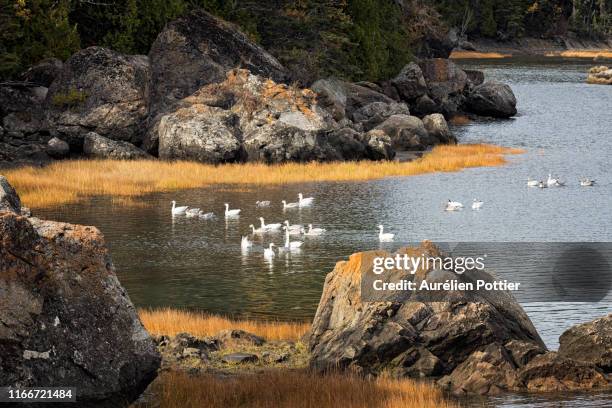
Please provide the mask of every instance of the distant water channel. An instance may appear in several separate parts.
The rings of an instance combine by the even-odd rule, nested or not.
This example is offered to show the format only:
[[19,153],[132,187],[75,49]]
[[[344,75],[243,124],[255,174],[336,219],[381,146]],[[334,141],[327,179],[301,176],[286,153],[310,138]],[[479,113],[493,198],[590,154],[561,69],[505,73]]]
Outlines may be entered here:
[[[534,59],[460,62],[467,67],[484,70],[488,79],[497,79],[511,84],[518,100],[518,116],[512,120],[475,122],[453,129],[461,142],[485,142],[527,149],[526,154],[510,158],[510,164],[504,167],[471,169],[459,173],[435,174],[358,183],[339,183],[260,187],[219,187],[150,195],[136,200],[136,205],[122,205],[100,197],[87,203],[40,211],[38,215],[57,220],[94,225],[101,229],[109,243],[120,280],[138,307],[180,307],[216,313],[272,319],[311,320],[320,297],[325,275],[333,269],[335,262],[357,251],[381,248],[393,250],[407,243],[426,239],[443,242],[612,242],[612,87],[585,85],[586,71],[593,64],[573,61]],[[522,304],[550,349],[558,348],[558,336],[570,326],[612,312],[612,304],[608,297],[598,302],[565,303],[531,302]],[[262,251],[269,242],[282,243],[282,235],[272,235],[256,240],[254,248],[246,255],[240,249],[240,236],[248,234],[250,223],[257,224],[260,215],[270,222],[312,223],[328,230],[325,236],[302,238],[305,242],[301,252],[278,256],[273,262],[264,261]],[[551,397],[513,395],[476,402],[477,406],[518,407],[580,406],[601,407],[612,405],[612,394],[571,394]],[[181,204],[196,206],[221,215],[225,201],[243,210],[240,219],[227,221],[221,217],[211,221],[171,218],[169,209],[172,198]],[[526,177],[543,179],[550,172],[567,181],[568,187],[541,190],[526,188]],[[482,211],[443,212],[443,204],[449,199],[470,203],[474,197],[486,202]],[[315,206],[306,209],[282,211],[280,200],[295,201],[298,191],[316,197]],[[383,224],[396,235],[395,243],[381,244],[377,241],[377,224]],[[598,182],[594,188],[579,187],[579,177],[594,177]],[[255,208],[255,200],[272,200],[273,206],[265,209]]]

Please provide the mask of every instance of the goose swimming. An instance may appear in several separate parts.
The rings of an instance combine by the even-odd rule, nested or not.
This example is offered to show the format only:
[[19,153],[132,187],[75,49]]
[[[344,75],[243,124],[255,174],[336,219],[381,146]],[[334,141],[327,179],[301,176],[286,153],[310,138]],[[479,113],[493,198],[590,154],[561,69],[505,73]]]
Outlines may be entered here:
[[299,230],[303,229],[303,225],[294,224],[290,224],[288,220],[285,220],[284,223],[285,227],[289,230]]
[[246,236],[242,236],[241,241],[241,247],[243,250],[251,248],[253,246],[253,242]]
[[457,211],[463,208],[463,204],[459,202],[449,200],[447,204],[446,203],[445,211]]
[[287,209],[296,208],[299,206],[299,203],[295,202],[296,203],[288,203],[284,200],[281,201],[283,205],[283,209]]
[[229,209],[229,204],[227,203],[225,203],[225,215],[226,217],[230,217],[239,216],[239,215],[241,211],[240,209]]
[[199,214],[199,218],[202,219],[209,220],[214,218],[215,216],[215,214],[211,212],[207,213],[200,212]]
[[475,198],[473,199],[472,208],[474,210],[478,210],[482,208],[484,204],[483,202]]
[[275,255],[273,248],[275,245],[274,243],[270,243],[268,248],[264,249],[264,257],[269,258],[273,258]]
[[189,207],[187,206],[183,206],[177,207],[176,205],[176,201],[173,200],[172,203],[172,207],[171,211],[172,215],[177,215],[184,214]]
[[277,223],[269,224],[265,224],[264,218],[262,217],[260,217],[261,227],[264,231],[268,231],[277,230],[281,229],[282,225],[283,224]]
[[305,207],[313,205],[314,197],[308,197],[304,198],[302,193],[299,193],[298,196],[298,203],[299,207]]
[[289,230],[288,231],[285,227],[285,248],[288,249],[296,249],[300,248],[303,244],[303,242],[299,241],[290,241],[290,235]]
[[379,230],[379,241],[382,242],[386,242],[393,241],[394,237],[395,234],[389,233],[384,233],[384,228],[383,224],[378,226]]
[[527,186],[530,187],[537,187],[539,183],[539,181],[538,180],[534,180],[529,177],[528,176],[527,182]]
[[185,211],[185,213],[186,217],[191,218],[197,217],[200,215],[201,211],[199,208],[190,208]]
[[326,231],[326,229],[320,228],[313,228],[313,224],[309,224],[309,228],[308,231],[304,231],[302,228],[304,235],[309,236],[318,236],[323,235]]
[[546,183],[548,187],[560,187],[565,186],[565,183],[561,181],[557,178],[553,178],[551,174],[550,175],[549,173],[548,178]]
[[256,201],[256,206],[261,208],[262,207],[269,207],[271,203],[270,201]]
[[593,186],[596,182],[596,180],[592,180],[587,178],[584,178],[580,180],[580,186],[586,187],[590,187]]

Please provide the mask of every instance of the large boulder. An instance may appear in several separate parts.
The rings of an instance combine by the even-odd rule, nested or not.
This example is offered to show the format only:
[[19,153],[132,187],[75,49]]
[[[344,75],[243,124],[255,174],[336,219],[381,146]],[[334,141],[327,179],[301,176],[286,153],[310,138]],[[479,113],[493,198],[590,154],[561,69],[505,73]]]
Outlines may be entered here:
[[443,115],[438,113],[434,113],[426,116],[422,120],[423,124],[429,135],[437,139],[441,143],[456,143],[457,141],[453,134],[451,132],[445,119]]
[[0,124],[3,128],[5,133],[18,137],[22,137],[40,131],[44,126],[44,118],[42,108],[43,104],[48,92],[48,88],[27,82],[9,81],[0,84]]
[[585,323],[574,326],[563,333],[559,339],[559,356],[579,361],[593,363],[607,373],[612,373],[612,313],[607,316]]
[[[176,103],[206,85],[225,81],[227,71],[237,68],[248,69],[253,73],[282,83],[289,78],[285,69],[275,58],[253,42],[234,25],[219,19],[202,10],[198,9],[168,24],[160,34],[152,45],[149,54],[151,65],[150,118],[150,127],[155,127],[159,121],[159,115],[175,108]],[[156,132],[150,132],[145,143],[146,150],[155,150],[157,146]]]
[[396,101],[381,93],[368,87],[346,82],[338,79],[331,78],[316,81],[310,88],[317,94],[320,105],[329,111],[332,116],[336,121],[340,121],[346,117],[350,120],[354,120],[354,115],[359,109],[376,102],[381,102],[390,105],[396,104]]
[[84,136],[83,152],[86,156],[94,158],[110,159],[129,160],[152,158],[147,153],[128,142],[122,141],[115,141],[102,136],[94,132],[89,132]]
[[159,157],[165,159],[178,159],[185,158],[210,163],[216,163],[249,160],[271,163],[297,161],[356,160],[381,156],[379,151],[373,151],[368,147],[374,139],[358,133],[342,132],[326,110],[320,107],[315,94],[310,90],[287,86],[253,74],[246,70],[233,70],[228,72],[225,81],[204,86],[190,96],[182,100],[174,112],[163,115],[157,128],[159,143]]
[[424,150],[427,146],[431,146],[437,142],[434,138],[430,137],[426,129],[422,120],[417,117],[403,114],[400,114],[391,116],[375,128],[386,133],[390,138],[394,147],[400,150]]
[[126,55],[101,47],[89,47],[76,53],[66,61],[60,74],[50,86],[46,101],[50,122],[64,140],[68,142],[73,150],[81,151],[84,135],[91,131],[114,140],[123,140],[138,144],[143,140],[143,124],[147,114],[147,97],[150,72],[147,57]]
[[14,189],[5,177],[0,175],[0,211],[9,211],[20,215],[21,209],[21,203],[20,198]]
[[468,78],[467,74],[462,70],[450,59],[438,58],[422,60],[418,63],[429,90],[429,94],[436,100],[442,100],[452,94],[458,94],[462,92],[467,84]]
[[516,106],[517,101],[514,94],[509,86],[505,84],[493,81],[489,81],[475,87],[469,95],[466,104],[468,111],[481,115],[502,118],[507,118],[516,115],[517,111]]
[[[504,346],[514,340],[524,341],[542,350],[546,349],[529,318],[513,297],[508,292],[473,292],[455,291],[441,292],[437,298],[421,298],[418,292],[402,291],[392,298],[369,298],[365,288],[369,280],[380,275],[373,275],[373,261],[375,257],[394,256],[384,251],[371,251],[351,255],[348,261],[338,262],[335,268],[326,278],[322,296],[308,338],[312,367],[321,370],[337,368],[372,374],[387,372],[402,376],[438,376],[451,373],[476,351],[485,351],[490,346]],[[418,286],[423,279],[431,283],[455,279],[461,282],[476,278],[491,282],[492,276],[483,271],[475,276],[458,275],[453,272],[436,270],[421,270],[415,275],[401,270],[390,276],[390,281],[414,280]],[[442,256],[440,250],[431,243],[423,243],[419,248],[402,248],[396,254],[414,256]],[[509,350],[503,350],[504,355],[510,355]]]
[[410,101],[426,94],[428,89],[426,82],[421,69],[416,63],[412,62],[405,66],[395,78],[391,80],[391,84],[397,89],[399,95],[402,99]]
[[68,143],[56,137],[52,137],[47,143],[46,152],[51,158],[58,159],[66,158],[70,153],[70,149]]
[[142,325],[135,309],[118,279],[102,235],[96,228],[23,217],[11,212],[0,212],[0,339],[0,384],[15,387],[76,387],[79,406],[124,406],[138,397],[156,375],[161,360],[154,343]]

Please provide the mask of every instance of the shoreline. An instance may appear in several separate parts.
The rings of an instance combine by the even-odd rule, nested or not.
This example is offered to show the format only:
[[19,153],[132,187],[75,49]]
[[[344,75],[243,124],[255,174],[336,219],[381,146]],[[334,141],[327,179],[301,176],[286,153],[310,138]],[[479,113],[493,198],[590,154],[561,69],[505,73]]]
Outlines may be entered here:
[[475,49],[457,49],[452,52],[449,58],[454,59],[496,59],[518,57],[538,57],[561,58],[600,59],[612,59],[612,39],[599,41],[587,40],[578,40],[566,38],[556,40],[550,39],[524,38],[519,40],[508,42],[501,42],[485,39],[479,39],[469,42]]
[[523,154],[524,150],[485,144],[466,144],[462,145],[438,145],[421,158],[407,162],[382,161],[289,163],[277,165],[254,163],[213,165],[182,161],[170,162],[155,160],[125,161],[117,160],[87,160],[59,161],[42,168],[28,167],[4,170],[3,175],[12,183],[19,194],[24,205],[33,209],[39,209],[80,202],[95,196],[108,196],[127,199],[153,193],[206,187],[213,185],[272,185],[295,184],[307,182],[338,182],[365,181],[400,176],[409,176],[440,172],[456,172],[467,168],[500,166],[507,163],[506,155]]

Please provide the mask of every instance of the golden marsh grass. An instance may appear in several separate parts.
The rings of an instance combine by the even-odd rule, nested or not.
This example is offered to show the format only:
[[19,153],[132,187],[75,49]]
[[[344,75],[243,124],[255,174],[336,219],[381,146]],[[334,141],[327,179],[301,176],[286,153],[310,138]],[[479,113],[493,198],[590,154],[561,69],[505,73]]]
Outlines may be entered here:
[[354,376],[337,374],[319,375],[301,370],[273,370],[254,375],[246,374],[225,378],[212,375],[194,376],[173,371],[161,373],[150,388],[154,402],[150,407],[181,408],[199,407],[220,408],[334,408],[338,407],[353,408],[450,408],[458,406],[446,400],[442,392],[430,384],[407,379],[399,379],[379,378],[375,380],[368,380]]
[[438,172],[453,172],[472,167],[497,166],[506,163],[504,155],[522,153],[522,150],[484,144],[440,145],[419,159],[402,163],[390,161],[377,162],[365,161],[360,162],[304,163],[291,163],[272,165],[256,163],[211,165],[193,162],[181,161],[172,162],[155,160],[131,161],[109,160],[77,160],[56,162],[45,167],[27,167],[3,170],[4,174],[20,194],[23,204],[33,208],[41,208],[77,202],[93,196],[105,195],[125,198],[141,196],[150,193],[203,187],[213,185],[230,185],[239,186],[312,182],[359,181],[398,176],[407,176]]
[[308,323],[298,322],[265,321],[253,320],[236,320],[209,314],[165,308],[153,310],[143,309],[139,310],[140,319],[149,333],[156,335],[174,336],[179,333],[186,332],[198,337],[213,336],[222,330],[239,329],[255,334],[269,340],[284,340],[297,341],[306,333],[310,326]]
[[551,57],[581,58],[601,58],[612,59],[612,50],[588,50],[568,50],[560,52],[551,52],[546,54],[546,56]]
[[498,59],[512,57],[512,54],[503,53],[497,52],[485,52],[471,51],[455,50],[451,52],[450,57],[452,59]]

